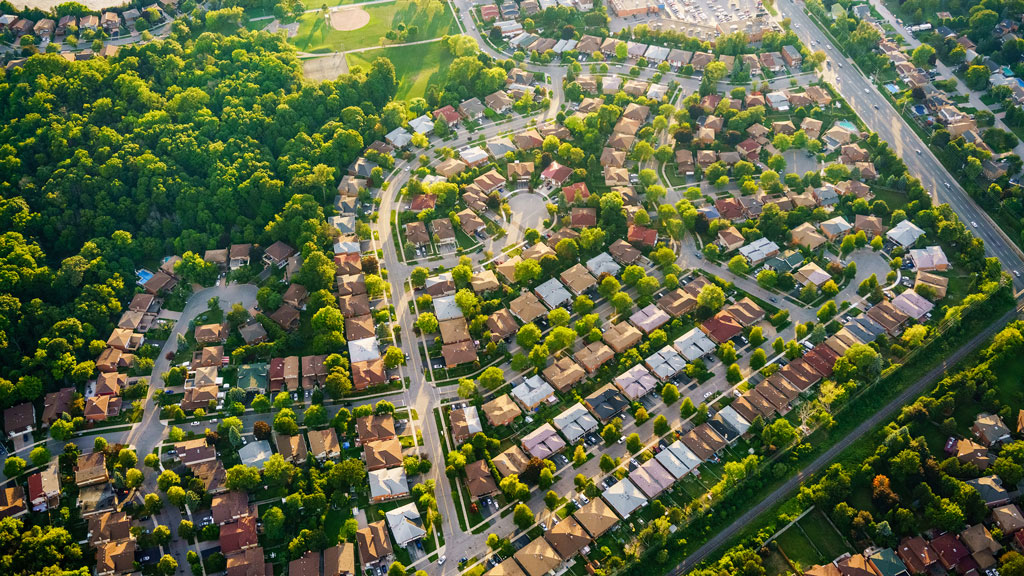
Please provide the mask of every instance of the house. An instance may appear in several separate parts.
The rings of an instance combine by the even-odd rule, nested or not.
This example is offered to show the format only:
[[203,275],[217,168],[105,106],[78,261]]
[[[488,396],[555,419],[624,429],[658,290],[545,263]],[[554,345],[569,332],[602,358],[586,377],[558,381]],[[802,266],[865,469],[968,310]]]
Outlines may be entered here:
[[513,399],[526,411],[534,411],[542,404],[554,397],[554,391],[552,387],[539,376],[535,375],[524,379],[520,384],[513,387],[510,392]]
[[388,566],[395,559],[391,543],[384,520],[380,520],[356,531],[356,541],[362,566],[368,570],[377,565]]
[[556,389],[561,392],[566,392],[574,385],[586,378],[586,371],[569,356],[563,356],[544,369],[542,373],[545,379]]
[[396,438],[390,438],[390,439],[367,442],[363,442],[364,454],[364,458],[366,462],[367,468],[370,471],[393,467],[402,465],[403,459],[401,442]]
[[902,220],[895,226],[886,233],[886,236],[895,243],[905,248],[913,246],[919,238],[925,234],[925,232],[908,220]]
[[[28,486],[29,502],[33,511],[40,512],[55,508],[59,505],[61,490],[61,485],[56,465],[49,465],[41,471],[33,474],[28,478]],[[1,511],[0,516],[4,515]]]
[[4,410],[4,420],[5,432],[10,439],[21,434],[27,433],[32,431],[35,423],[35,417],[34,406],[30,403],[21,403]]
[[642,493],[649,499],[653,499],[675,482],[675,477],[662,466],[656,458],[652,458],[633,470],[629,475],[630,481],[639,488]]
[[211,503],[211,514],[214,524],[219,526],[223,526],[228,523],[237,521],[244,517],[252,516],[255,509],[250,507],[248,496],[245,492],[230,491],[223,494],[213,496]]
[[107,542],[98,547],[95,554],[96,562],[96,576],[108,576],[128,574],[133,572],[137,546],[134,538],[128,538],[123,540]]
[[897,557],[903,562],[911,574],[922,574],[928,572],[938,561],[938,556],[927,541],[918,535],[912,538],[904,538],[897,547],[896,552]]
[[749,243],[739,249],[739,254],[748,260],[751,266],[756,266],[779,253],[779,246],[774,242],[763,237]]
[[527,434],[521,439],[521,445],[524,451],[532,457],[535,458],[545,459],[554,454],[561,451],[566,446],[565,442],[551,424],[545,423],[534,431]]
[[658,379],[651,374],[645,366],[637,364],[615,378],[614,382],[617,388],[628,398],[632,401],[636,401],[654,391],[659,383]]
[[669,315],[654,304],[651,304],[639,310],[630,316],[630,322],[645,334],[649,334],[655,330],[667,324],[671,319]]
[[585,547],[591,542],[591,536],[574,517],[570,516],[554,525],[545,533],[544,537],[562,559],[568,560]]
[[341,453],[341,449],[335,428],[331,427],[324,430],[308,430],[307,435],[309,443],[309,453],[316,459],[320,461],[331,459],[337,459]]
[[745,239],[741,233],[733,226],[728,226],[719,229],[717,236],[718,238],[717,243],[721,248],[724,253],[737,249],[744,244]]
[[535,290],[536,294],[543,303],[550,309],[554,309],[563,306],[569,305],[572,300],[572,295],[557,278],[551,278],[538,286]]
[[828,240],[833,242],[839,239],[853,228],[842,216],[837,216],[821,223],[820,226],[821,231]]
[[797,271],[794,276],[799,284],[805,286],[808,284],[813,284],[819,288],[831,279],[831,276],[817,264],[813,262],[809,262],[799,269]]
[[715,349],[716,345],[701,329],[693,328],[674,342],[673,347],[679,352],[682,357],[691,362],[712,353]]
[[612,349],[602,342],[598,341],[589,344],[574,354],[574,358],[584,369],[589,374],[593,374],[602,366],[614,358],[615,354]]
[[355,546],[351,543],[340,543],[323,551],[323,576],[356,576]]
[[479,120],[484,114],[485,107],[478,98],[474,97],[464,101],[459,105],[458,110],[459,114],[464,118],[471,121]]
[[627,478],[624,478],[604,491],[603,498],[616,513],[623,518],[627,520],[630,514],[647,503],[647,499],[641,490]]
[[519,327],[509,310],[503,308],[489,315],[487,321],[487,327],[494,341],[502,340],[514,334],[518,331]]
[[110,511],[93,515],[88,518],[88,527],[87,540],[90,545],[95,546],[106,542],[122,540],[130,537],[131,519],[125,511]]
[[[219,541],[223,555],[231,555],[243,550],[253,547],[258,546],[257,519],[252,516],[246,516],[235,522],[229,523],[221,527],[219,534]],[[319,569],[319,557],[316,557],[316,568]]]
[[621,353],[635,346],[642,338],[642,334],[638,329],[628,322],[620,322],[603,330],[602,340],[616,353]]
[[574,444],[584,436],[597,430],[598,426],[598,422],[582,404],[576,403],[554,418],[552,421],[555,427],[563,434],[570,444]]
[[982,445],[989,447],[1010,439],[1010,431],[998,415],[982,412],[977,417],[971,429],[973,434],[977,437]]
[[541,178],[545,181],[560,186],[571,176],[573,172],[572,168],[562,165],[557,162],[552,162],[541,174]]
[[485,97],[485,101],[486,107],[499,114],[503,114],[511,110],[514,103],[513,98],[509,96],[504,90],[499,90]]
[[383,415],[372,415],[361,417],[356,419],[356,430],[357,434],[356,447],[369,442],[388,440],[396,437],[396,432],[393,415],[385,414]]
[[949,262],[940,246],[934,245],[919,249],[913,249],[909,250],[909,256],[917,271],[931,272],[932,271],[946,271],[949,267]]
[[518,445],[512,445],[512,446],[491,460],[499,474],[503,477],[513,474],[520,474],[525,470],[530,460]]
[[451,431],[453,439],[458,445],[470,439],[476,433],[482,432],[482,428],[477,407],[471,405],[465,408],[453,410],[449,413],[449,418],[451,425]]
[[472,497],[478,499],[498,493],[498,488],[491,473],[486,461],[482,459],[465,466],[466,480],[467,487]]
[[402,506],[395,508],[384,513],[387,523],[398,546],[404,547],[426,536],[426,530],[423,528],[421,518],[415,503],[411,502]]
[[925,271],[917,271],[915,278],[914,290],[920,294],[927,297],[933,301],[940,300],[946,296],[949,279],[945,277],[936,275]]
[[742,333],[743,327],[735,317],[725,311],[721,311],[701,324],[700,329],[713,341],[720,344],[732,339]]
[[754,325],[765,317],[766,313],[761,307],[748,297],[745,297],[726,307],[724,311],[736,319],[742,326],[747,327]]
[[1006,489],[1002,487],[1002,482],[996,475],[990,475],[968,480],[965,482],[975,489],[989,508],[1005,505],[1010,502],[1010,498]]
[[618,415],[630,405],[629,401],[613,384],[607,384],[596,391],[589,396],[585,398],[584,402],[588,408],[602,423],[606,423]]
[[407,497],[409,494],[409,489],[404,467],[399,466],[394,468],[368,471],[368,477],[369,481],[371,502],[377,503],[394,499]]
[[868,238],[872,238],[884,234],[887,229],[880,218],[876,216],[860,215],[859,213],[855,218],[855,222],[853,228],[854,232],[858,232],[863,231]]
[[300,434],[292,435],[279,435],[276,436],[278,453],[287,461],[297,465],[305,463],[308,453],[304,437]]
[[512,423],[515,419],[521,415],[522,411],[513,399],[507,394],[503,394],[482,405],[485,416],[491,426],[506,426]]
[[657,302],[657,306],[674,318],[677,318],[695,309],[697,305],[696,298],[681,288],[678,288],[663,295]]
[[262,260],[265,265],[270,266],[283,267],[291,257],[298,253],[296,250],[284,242],[277,241],[266,249],[263,255]]
[[245,548],[245,550],[231,555],[226,558],[226,574],[229,576],[273,576],[273,565],[266,561],[265,554],[262,547]]
[[[562,558],[544,537],[538,537],[516,552],[513,557],[522,567],[527,576],[542,576],[556,570],[562,563]],[[617,0],[613,0],[613,5]]]

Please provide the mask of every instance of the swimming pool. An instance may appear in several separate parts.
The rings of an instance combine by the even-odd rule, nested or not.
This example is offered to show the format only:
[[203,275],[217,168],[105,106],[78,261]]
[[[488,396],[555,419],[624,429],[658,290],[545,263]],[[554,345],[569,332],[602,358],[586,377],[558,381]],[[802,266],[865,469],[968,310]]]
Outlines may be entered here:
[[137,270],[137,275],[139,279],[138,282],[139,285],[143,285],[153,277],[154,273],[146,269]]
[[845,120],[840,120],[835,124],[851,132],[858,132],[859,130],[855,124],[849,121]]

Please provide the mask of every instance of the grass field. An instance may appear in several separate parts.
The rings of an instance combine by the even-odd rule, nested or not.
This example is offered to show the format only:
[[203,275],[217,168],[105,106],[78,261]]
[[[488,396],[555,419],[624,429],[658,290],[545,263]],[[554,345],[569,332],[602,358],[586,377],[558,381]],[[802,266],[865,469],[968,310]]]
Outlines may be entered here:
[[441,37],[456,27],[451,12],[444,3],[430,0],[419,3],[408,0],[399,0],[380,4],[368,5],[362,7],[369,15],[369,22],[361,28],[348,31],[340,31],[332,27],[325,19],[324,14],[319,11],[302,15],[298,20],[299,32],[290,40],[301,51],[315,53],[342,51],[378,46],[388,31],[397,29],[400,24],[418,27],[417,33],[406,41],[415,41]]
[[[403,100],[424,96],[428,85],[444,86],[446,79],[446,72],[452,61],[452,56],[443,49],[441,42],[426,44],[386,48],[345,55],[350,70],[356,66],[363,66],[366,70],[377,57],[388,57],[393,64],[399,84],[396,99]],[[461,229],[456,229],[459,234]]]

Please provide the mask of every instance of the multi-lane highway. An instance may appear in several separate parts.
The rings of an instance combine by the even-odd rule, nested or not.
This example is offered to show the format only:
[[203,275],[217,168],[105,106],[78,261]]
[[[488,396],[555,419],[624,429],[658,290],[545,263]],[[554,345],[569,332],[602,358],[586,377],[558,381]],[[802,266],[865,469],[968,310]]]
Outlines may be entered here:
[[[795,3],[791,0],[781,0],[778,5],[780,18],[790,18],[794,31],[807,46],[814,50],[823,50],[832,64],[822,72],[823,79],[833,84],[870,129],[878,133],[906,163],[911,174],[919,179],[939,203],[948,203],[973,233],[985,242],[986,253],[999,259],[1007,271],[1018,271],[1024,275],[1024,253],[973,200],[950,174],[903,118],[851,61],[844,56],[804,11],[801,3]],[[1024,288],[1024,280],[1014,276],[1014,283],[1017,290]]]

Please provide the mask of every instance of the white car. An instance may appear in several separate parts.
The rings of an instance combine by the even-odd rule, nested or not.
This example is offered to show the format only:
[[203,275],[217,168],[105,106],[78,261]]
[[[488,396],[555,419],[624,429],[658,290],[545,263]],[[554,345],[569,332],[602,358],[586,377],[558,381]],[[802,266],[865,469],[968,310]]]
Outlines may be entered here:
[[869,88],[864,88],[864,93],[869,94],[870,92]]
[[438,561],[438,565],[442,565],[444,564],[446,560],[446,556],[441,556]]
[[1013,272],[1016,277],[1020,278],[1021,276],[1020,272],[1018,270],[1014,270]]
[[976,221],[971,221],[971,226],[974,228],[978,228]]
[[714,393],[713,391],[709,391],[705,393],[704,394],[703,398],[706,399],[710,398]]
[[199,426],[200,424],[200,422],[198,421],[194,421],[190,424],[193,426]]

